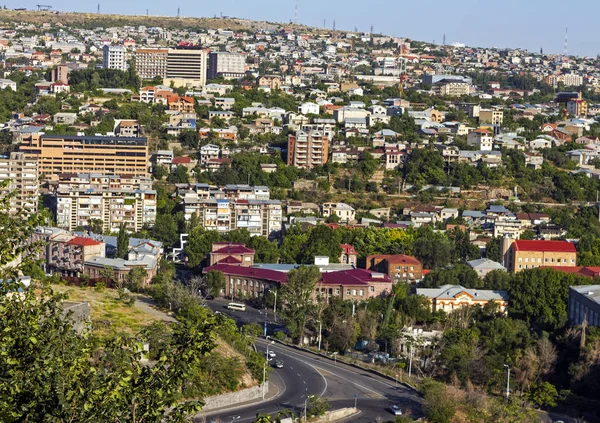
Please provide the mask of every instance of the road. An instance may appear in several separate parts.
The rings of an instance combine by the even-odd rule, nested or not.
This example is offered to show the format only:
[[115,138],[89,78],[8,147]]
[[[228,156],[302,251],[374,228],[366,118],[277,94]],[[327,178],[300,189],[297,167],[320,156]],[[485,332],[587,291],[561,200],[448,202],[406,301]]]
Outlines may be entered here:
[[[284,369],[273,369],[269,379],[280,387],[281,393],[277,398],[263,403],[255,404],[239,410],[209,414],[211,418],[229,423],[235,417],[240,416],[239,422],[252,422],[257,413],[275,414],[287,408],[293,410],[298,414],[302,411],[306,395],[321,396],[328,399],[334,409],[354,406],[356,397],[356,403],[361,415],[352,418],[352,422],[371,423],[382,417],[384,421],[394,419],[389,409],[392,405],[398,405],[407,413],[414,417],[421,417],[420,398],[416,393],[400,384],[396,386],[395,382],[368,372],[313,354],[279,344],[270,346],[277,355],[276,359],[284,362]],[[240,323],[264,323],[265,313],[248,307],[245,312],[233,312],[224,308],[227,302],[221,299],[207,302],[212,309],[223,312],[233,317]],[[266,317],[268,332],[281,326],[274,323],[272,311]],[[256,343],[259,350],[264,351],[267,344],[263,339]]]

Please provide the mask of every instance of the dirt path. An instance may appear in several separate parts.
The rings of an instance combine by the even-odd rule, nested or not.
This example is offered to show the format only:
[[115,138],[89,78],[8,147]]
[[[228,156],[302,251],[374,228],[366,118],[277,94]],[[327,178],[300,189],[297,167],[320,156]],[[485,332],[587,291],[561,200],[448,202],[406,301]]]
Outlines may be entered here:
[[153,300],[149,298],[145,297],[137,297],[135,303],[135,307],[145,312],[146,313],[166,322],[176,322],[176,319],[158,308]]

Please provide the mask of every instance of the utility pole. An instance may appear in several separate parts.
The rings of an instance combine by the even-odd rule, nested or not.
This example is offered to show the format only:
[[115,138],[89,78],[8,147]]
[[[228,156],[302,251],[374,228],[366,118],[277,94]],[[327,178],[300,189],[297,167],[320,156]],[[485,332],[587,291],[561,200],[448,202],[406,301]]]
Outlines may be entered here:
[[413,346],[411,342],[410,351],[409,368],[409,377],[410,379],[412,373],[412,369],[413,351]]
[[322,333],[322,323],[319,319],[318,324],[319,322],[319,329],[318,346],[318,351],[321,351],[321,347]]
[[509,400],[510,390],[510,372],[511,370],[509,365],[508,364],[504,364],[504,368],[505,366],[507,369],[507,382],[506,393],[506,397],[507,401]]

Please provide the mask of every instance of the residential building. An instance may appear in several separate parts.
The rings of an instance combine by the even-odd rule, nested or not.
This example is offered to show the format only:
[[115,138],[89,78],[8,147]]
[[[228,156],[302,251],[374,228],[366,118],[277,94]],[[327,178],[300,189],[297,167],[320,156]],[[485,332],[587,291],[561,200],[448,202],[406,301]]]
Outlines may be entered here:
[[150,180],[146,178],[137,178],[130,175],[114,175],[110,176],[98,174],[61,174],[56,191],[56,217],[58,226],[71,231],[81,227],[90,227],[94,220],[102,221],[103,232],[118,232],[123,223],[128,231],[135,232],[139,231],[146,226],[153,226],[156,219],[156,191],[152,190]]
[[244,77],[246,64],[246,53],[220,52],[212,52],[209,54],[208,75],[208,79],[211,80],[219,77],[223,77],[227,79],[240,79]]
[[432,312],[443,311],[448,313],[465,307],[478,306],[482,307],[492,301],[497,304],[501,312],[505,312],[508,304],[508,294],[504,291],[483,290],[471,289],[465,288],[459,285],[444,285],[437,288],[417,288],[416,293],[418,295],[427,297],[429,299]]
[[212,144],[206,144],[200,148],[200,166],[204,166],[210,161],[214,159],[219,159],[221,149],[220,146]]
[[218,264],[226,264],[250,267],[254,265],[255,251],[246,247],[243,243],[213,243],[211,252],[209,254],[209,265],[212,266]]
[[500,270],[505,272],[508,270],[499,263],[488,259],[483,258],[481,259],[473,260],[466,262],[478,275],[481,278],[485,277],[489,272],[496,270]]
[[503,238],[501,246],[501,251],[503,259],[503,264],[509,271],[518,272],[522,270],[543,267],[561,266],[564,267],[576,267],[577,252],[574,244],[566,241],[550,240],[517,240],[510,238]]
[[290,134],[288,140],[288,165],[306,169],[310,169],[316,166],[322,166],[327,162],[329,153],[329,138],[319,131],[312,131],[306,132],[297,130],[294,134]]
[[356,220],[356,213],[354,208],[349,205],[345,203],[324,203],[321,207],[321,211],[324,218],[327,218],[331,216],[337,216],[340,222],[347,223],[352,222]]
[[467,144],[468,146],[477,148],[480,151],[491,151],[493,148],[493,137],[491,132],[485,129],[480,128],[468,134],[467,139]]
[[127,55],[127,50],[122,46],[114,45],[116,46],[108,45],[103,46],[103,69],[112,69],[124,71],[128,70]]
[[376,255],[368,256],[366,260],[366,268],[369,270],[373,270],[381,272],[387,275],[394,283],[404,281],[413,283],[421,280],[423,276],[423,267],[421,262],[414,257],[402,254],[398,254],[394,255]]
[[184,113],[194,113],[194,106],[195,102],[193,97],[172,95],[167,98],[167,103],[170,110],[179,112]]
[[17,85],[16,82],[13,81],[8,79],[0,79],[0,89],[6,89],[8,88],[14,91],[18,90],[17,89]]
[[223,110],[228,111],[232,109],[235,104],[235,98],[225,97],[215,97],[214,100],[215,107],[219,107]]
[[479,122],[482,126],[484,124],[499,125],[501,126],[503,122],[503,110],[487,109],[481,109],[479,112]]
[[165,78],[167,77],[167,66],[169,49],[137,49],[135,53],[135,58],[136,72],[141,79],[152,79],[156,77]]
[[358,255],[354,247],[348,244],[340,244],[342,251],[341,256],[340,254],[339,262],[343,264],[348,264],[356,267],[357,263],[357,259]]
[[572,115],[576,117],[583,117],[587,116],[588,112],[588,105],[587,101],[578,99],[573,99],[567,103],[567,108],[566,106],[567,113]]
[[115,125],[113,131],[117,137],[131,137],[135,138],[140,136],[140,126],[138,120],[128,119],[115,119]]
[[167,72],[167,76],[162,83],[168,86],[172,83],[178,87],[202,87],[206,85],[207,69],[207,54],[206,50],[198,49],[191,49],[182,48],[178,49],[168,49]]
[[435,94],[440,96],[457,97],[468,95],[470,94],[471,85],[468,83],[461,80],[455,79],[443,79],[438,82],[434,84],[433,90]]
[[8,185],[4,188],[0,190],[0,195],[4,196],[11,192],[15,194],[10,200],[10,206],[9,213],[13,214],[32,213],[36,213],[39,197],[39,173],[37,160],[28,158],[21,152],[13,152],[8,156],[0,156],[0,182],[9,180]]
[[61,173],[80,173],[91,172],[105,174],[131,174],[144,177],[148,175],[148,146],[147,139],[142,137],[135,138],[131,137],[68,135],[49,135],[37,133],[23,138],[18,150],[24,153],[26,158],[38,160],[40,174],[51,180],[56,180]]
[[158,150],[155,157],[155,162],[157,165],[161,165],[170,167],[171,164],[174,157],[174,154],[172,150]]
[[589,326],[600,327],[600,285],[585,285],[581,286],[573,286],[569,288],[569,295],[568,314],[570,323],[577,326],[582,325],[585,321]]

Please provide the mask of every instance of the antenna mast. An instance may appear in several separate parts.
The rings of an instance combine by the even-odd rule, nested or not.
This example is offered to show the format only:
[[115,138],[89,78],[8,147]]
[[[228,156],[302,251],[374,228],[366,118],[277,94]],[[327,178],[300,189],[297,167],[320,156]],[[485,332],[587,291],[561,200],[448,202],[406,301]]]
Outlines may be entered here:
[[568,54],[568,27],[566,27],[565,34],[564,51],[564,56],[567,56]]
[[296,25],[298,22],[298,16],[299,0],[296,0],[294,15],[294,24]]

